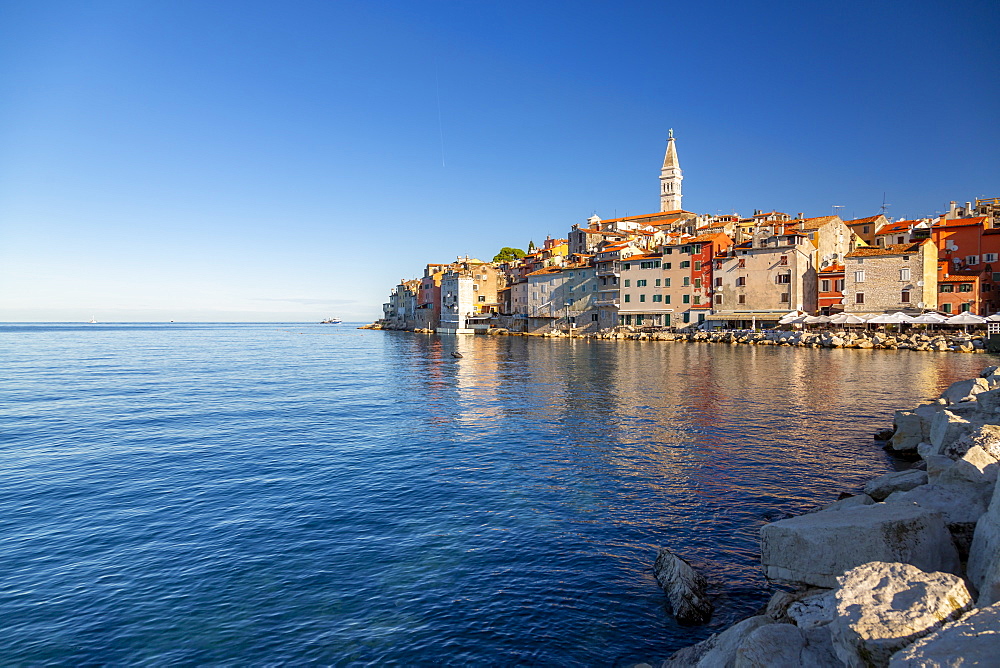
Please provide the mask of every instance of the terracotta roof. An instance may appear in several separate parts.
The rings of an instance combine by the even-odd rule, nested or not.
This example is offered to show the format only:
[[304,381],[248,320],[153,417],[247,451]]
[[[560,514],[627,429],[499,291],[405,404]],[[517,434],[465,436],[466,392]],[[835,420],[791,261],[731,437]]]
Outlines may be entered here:
[[549,274],[560,273],[563,269],[559,267],[547,267],[527,274],[527,276],[533,276]]
[[823,269],[818,270],[818,274],[827,274],[844,273],[845,269],[844,265],[836,264]]
[[634,255],[629,257],[629,260],[659,259],[663,256],[659,254],[643,254],[641,255]]
[[802,230],[817,229],[840,218],[837,216],[823,216],[821,217],[817,217],[805,219],[800,221]]
[[948,219],[940,220],[933,224],[934,227],[957,227],[962,226],[985,225],[987,217]]
[[846,254],[845,257],[867,257],[883,255],[894,255],[913,254],[919,252],[920,246],[928,241],[925,239],[918,242],[902,244],[889,245],[885,247],[869,247],[859,248]]
[[980,280],[981,276],[979,273],[962,275],[960,274],[949,273],[943,277],[938,279],[938,282],[973,282],[977,280]]
[[689,243],[710,243],[716,241],[720,237],[724,237],[728,238],[728,236],[721,232],[716,232],[718,233],[704,234],[690,239]]
[[845,222],[846,225],[850,226],[866,224],[869,224],[874,222],[882,216],[881,214],[865,218],[846,221]]
[[917,225],[920,221],[906,220],[908,221],[899,221],[883,226],[877,233],[877,235],[896,233],[904,231],[909,232],[910,225]]

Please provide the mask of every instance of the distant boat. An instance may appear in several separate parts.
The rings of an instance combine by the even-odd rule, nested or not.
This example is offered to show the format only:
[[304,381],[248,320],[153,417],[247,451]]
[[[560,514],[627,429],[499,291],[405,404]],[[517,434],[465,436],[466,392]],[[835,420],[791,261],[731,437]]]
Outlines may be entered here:
[[321,321],[320,324],[339,324],[343,322],[341,319],[333,317],[329,318],[328,318]]
[[97,322],[95,316],[92,315],[92,317],[88,324],[97,324]]

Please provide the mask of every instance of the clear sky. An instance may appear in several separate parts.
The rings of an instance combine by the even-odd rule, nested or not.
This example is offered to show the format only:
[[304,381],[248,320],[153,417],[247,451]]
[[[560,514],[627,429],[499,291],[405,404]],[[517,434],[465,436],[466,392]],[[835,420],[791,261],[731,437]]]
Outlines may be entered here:
[[420,275],[426,262],[447,262],[462,254],[489,260],[502,246],[520,247],[565,233],[594,213],[604,218],[658,211],[658,176],[668,128],[674,128],[684,177],[684,209],[704,213],[776,210],[815,216],[839,212],[846,218],[876,214],[885,196],[891,218],[933,216],[953,201],[1000,195],[1000,2],[700,2],[276,0],[0,0],[0,321],[266,320],[375,319],[394,283]]

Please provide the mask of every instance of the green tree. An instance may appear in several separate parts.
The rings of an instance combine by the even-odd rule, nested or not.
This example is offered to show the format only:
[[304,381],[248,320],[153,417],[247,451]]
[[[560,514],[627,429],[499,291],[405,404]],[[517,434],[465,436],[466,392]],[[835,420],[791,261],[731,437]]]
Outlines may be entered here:
[[534,252],[535,248],[536,248],[533,242],[534,241],[529,241],[528,248],[528,253]]
[[520,249],[508,247],[503,247],[493,259],[493,262],[497,263],[504,262],[509,262],[514,260],[523,258],[525,256],[525,252]]

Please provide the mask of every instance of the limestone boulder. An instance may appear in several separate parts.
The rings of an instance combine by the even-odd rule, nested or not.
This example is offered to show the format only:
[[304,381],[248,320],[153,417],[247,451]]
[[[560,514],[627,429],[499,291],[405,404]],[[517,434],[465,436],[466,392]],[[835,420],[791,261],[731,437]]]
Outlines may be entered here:
[[894,492],[909,490],[928,483],[928,476],[926,471],[914,469],[887,473],[870,481],[865,485],[864,492],[875,501],[881,501]]
[[893,654],[889,663],[889,668],[923,668],[941,666],[994,666],[1000,663],[1000,604],[995,604],[971,612],[957,621],[950,622],[940,629]]
[[949,410],[943,410],[936,414],[931,423],[929,438],[930,449],[919,449],[922,457],[931,454],[942,454],[960,439],[973,431],[974,426],[971,421]]
[[656,579],[666,594],[675,617],[681,624],[704,624],[711,618],[713,606],[706,593],[707,584],[705,578],[695,571],[687,562],[667,548],[661,548],[655,561],[653,569]]
[[962,579],[955,575],[938,572],[925,572],[911,565],[900,563],[872,562],[853,569],[840,578],[840,587],[836,592],[837,614],[830,626],[834,649],[841,661],[851,667],[887,666],[893,654],[915,641],[938,630],[946,623],[959,617],[973,606],[972,598]]
[[822,508],[821,511],[839,511],[864,505],[871,505],[875,502],[873,498],[867,494],[863,493],[862,494],[851,496],[837,501]]
[[733,668],[799,668],[803,665],[802,654],[806,644],[806,639],[800,630],[793,624],[777,623],[762,626],[756,629],[746,637],[737,650]]
[[991,605],[1000,601],[1000,495],[995,488],[987,511],[980,517],[974,531],[974,535],[970,548],[967,570],[968,577],[979,592],[978,604],[982,606]]
[[1000,460],[1000,425],[988,423],[982,425],[961,437],[942,454],[953,457],[962,457],[971,447],[979,446],[984,452],[995,460]]
[[855,567],[874,561],[909,563],[927,571],[958,572],[960,564],[955,546],[941,515],[912,504],[892,504],[881,503],[833,512],[819,512],[791,518],[765,525],[761,530],[762,565],[769,580],[831,588],[837,586],[837,577]]
[[897,426],[896,432],[890,442],[890,448],[897,451],[915,451],[920,443],[929,441],[931,425],[935,416],[944,409],[944,403],[932,403],[919,406],[914,411],[896,411],[893,423]]
[[833,621],[836,614],[836,604],[835,591],[831,590],[826,591],[806,597],[792,603],[788,608],[786,613],[787,617],[801,629],[806,630],[826,625]]
[[765,615],[758,615],[741,621],[710,639],[714,641],[711,647],[699,660],[695,665],[699,668],[734,668],[736,663],[738,650],[752,633],[761,627],[773,623],[771,619]]

